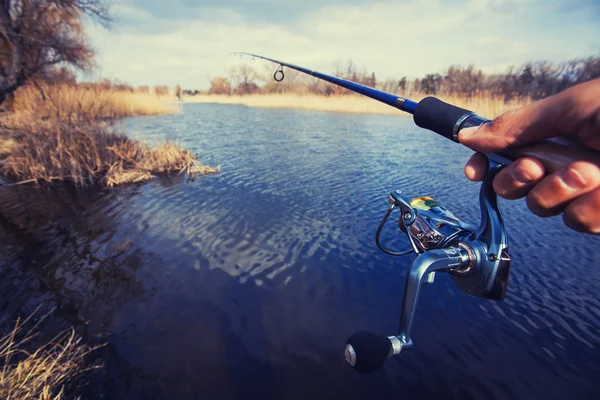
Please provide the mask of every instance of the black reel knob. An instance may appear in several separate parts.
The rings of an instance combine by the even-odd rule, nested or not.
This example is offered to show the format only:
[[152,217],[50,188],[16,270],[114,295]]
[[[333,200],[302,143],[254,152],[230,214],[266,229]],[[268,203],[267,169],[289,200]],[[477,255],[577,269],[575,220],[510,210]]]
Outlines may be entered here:
[[351,335],[347,341],[345,351],[345,357],[347,362],[358,372],[364,374],[368,374],[380,369],[390,354],[392,347],[392,343],[388,337],[380,336],[370,332],[362,331],[358,331]]

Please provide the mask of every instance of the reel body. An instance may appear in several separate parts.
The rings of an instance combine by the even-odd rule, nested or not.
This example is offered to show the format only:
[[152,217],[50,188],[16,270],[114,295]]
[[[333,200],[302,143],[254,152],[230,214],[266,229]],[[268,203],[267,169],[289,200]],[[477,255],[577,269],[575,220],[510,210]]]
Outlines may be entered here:
[[[380,368],[387,358],[413,346],[411,331],[420,292],[422,285],[434,283],[436,272],[445,272],[452,275],[454,283],[462,290],[472,295],[494,300],[503,300],[506,292],[510,266],[510,260],[504,223],[497,202],[497,197],[492,186],[493,179],[502,166],[490,160],[488,172],[480,190],[479,200],[481,212],[480,224],[476,227],[461,220],[430,197],[419,197],[411,201],[399,190],[392,192],[388,199],[389,207],[377,231],[376,238],[377,246],[387,254],[398,256],[414,252],[418,255],[411,267],[406,280],[398,334],[386,337],[363,331],[354,333],[347,341],[345,352],[346,361],[357,371],[363,373],[370,373]],[[400,210],[399,227],[407,236],[413,249],[408,252],[392,252],[381,245],[380,232],[395,208]]]

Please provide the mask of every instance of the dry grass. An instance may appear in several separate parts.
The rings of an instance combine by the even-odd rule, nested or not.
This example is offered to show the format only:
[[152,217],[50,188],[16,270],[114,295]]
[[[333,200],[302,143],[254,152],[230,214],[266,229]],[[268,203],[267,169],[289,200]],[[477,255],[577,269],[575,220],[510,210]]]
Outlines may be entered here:
[[165,97],[158,97],[150,94],[103,90],[98,87],[90,88],[75,86],[59,85],[55,86],[43,86],[41,91],[32,86],[27,86],[18,90],[13,104],[14,114],[13,118],[29,118],[33,115],[42,118],[52,117],[65,121],[80,121],[105,120],[137,115],[156,115],[177,113],[181,111],[177,104]]
[[101,182],[109,186],[125,183],[146,181],[158,174],[166,174],[175,172],[193,174],[206,174],[219,172],[219,167],[214,169],[201,165],[194,154],[169,143],[153,148],[112,131],[106,121],[130,115],[154,115],[178,110],[173,104],[150,95],[125,92],[114,92],[92,88],[88,89],[65,86],[44,87],[45,102],[39,90],[28,86],[20,90],[13,104],[14,111],[0,119],[0,174],[19,184],[60,181],[69,181],[79,185]]
[[154,148],[130,139],[124,135],[111,132],[107,127],[97,124],[80,125],[72,122],[50,119],[45,121],[33,121],[10,130],[10,139],[13,143],[11,152],[5,158],[0,166],[0,173],[19,184],[58,181],[69,181],[79,185],[91,184],[99,181],[109,186],[131,182],[145,181],[152,178],[157,174],[165,174],[174,172],[199,173],[205,174],[218,172],[218,168],[214,169],[200,165],[196,157],[190,152],[170,143]]
[[[264,95],[235,96],[219,95],[201,95],[183,98],[184,102],[233,104],[241,104],[252,107],[279,108],[291,108],[335,112],[394,115],[407,115],[391,107],[363,96],[354,95],[336,96],[302,95],[294,94],[268,94]],[[485,117],[492,118],[506,111],[525,105],[525,101],[516,101],[507,103],[501,98],[497,98],[487,95],[481,95],[470,98],[455,96],[441,96],[440,99],[463,108],[467,108]],[[417,94],[411,97],[412,100],[418,101],[427,95]]]
[[0,339],[0,398],[9,400],[16,399],[60,400],[64,398],[64,386],[67,381],[84,372],[98,367],[84,367],[85,358],[94,349],[82,344],[73,329],[66,330],[32,352],[23,349],[31,346],[30,342],[37,336],[33,332],[37,326],[25,332],[23,328],[32,316],[24,321],[17,320],[14,329],[7,335]]

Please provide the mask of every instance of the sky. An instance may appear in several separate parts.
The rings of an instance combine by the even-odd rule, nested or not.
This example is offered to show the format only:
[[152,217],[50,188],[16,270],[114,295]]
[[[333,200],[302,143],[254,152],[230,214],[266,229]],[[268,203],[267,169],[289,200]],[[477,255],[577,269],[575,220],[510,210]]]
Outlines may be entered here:
[[[97,54],[97,67],[86,79],[110,78],[120,80],[135,85],[180,85],[186,89],[208,89],[211,77],[219,75],[227,76],[234,65],[251,60],[232,56],[232,52],[250,52],[282,60],[326,73],[334,73],[334,63],[352,59],[355,64],[382,79],[403,77],[416,78],[428,73],[442,72],[450,65],[474,65],[486,72],[505,72],[510,65],[518,66],[528,61],[546,60],[558,62],[573,58],[600,55],[600,0],[198,0],[110,0],[115,20],[110,30],[88,22],[87,30],[91,43]],[[257,60],[253,65],[259,72],[274,72],[275,66]]]

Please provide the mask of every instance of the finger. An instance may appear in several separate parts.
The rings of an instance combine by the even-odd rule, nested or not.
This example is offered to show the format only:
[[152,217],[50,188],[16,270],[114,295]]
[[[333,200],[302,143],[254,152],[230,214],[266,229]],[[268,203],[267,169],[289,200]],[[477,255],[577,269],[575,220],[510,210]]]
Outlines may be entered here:
[[600,109],[595,116],[586,122],[581,129],[579,136],[581,143],[588,147],[598,150],[600,150]]
[[545,176],[545,170],[543,164],[538,160],[534,158],[522,158],[510,164],[499,172],[495,178],[493,183],[494,189],[499,196],[510,200],[522,198],[531,190],[531,188]]
[[581,196],[569,204],[566,208],[563,215],[563,220],[568,227],[574,230],[587,233],[600,234],[600,188]]
[[481,181],[484,179],[487,172],[488,164],[488,160],[486,156],[480,153],[476,153],[471,156],[464,169],[464,172],[467,178],[472,181]]
[[[569,137],[574,140],[585,141],[580,135],[586,135],[584,126],[589,125],[594,127],[600,111],[600,96],[597,95],[600,87],[600,78],[574,87],[558,94],[536,102],[517,110],[510,111],[501,115],[493,121],[478,127],[464,129],[459,132],[459,141],[474,150],[482,152],[495,152],[505,149],[510,146],[519,146],[539,141],[543,139],[560,136]],[[592,144],[595,149],[600,149],[595,138]],[[591,129],[595,136],[600,135],[597,130]]]
[[572,164],[568,167],[550,175],[543,179],[531,190],[527,196],[527,204],[529,208],[534,214],[544,217],[558,215],[567,203],[584,194],[591,192],[600,186],[600,169],[597,165],[586,162],[579,161]]

